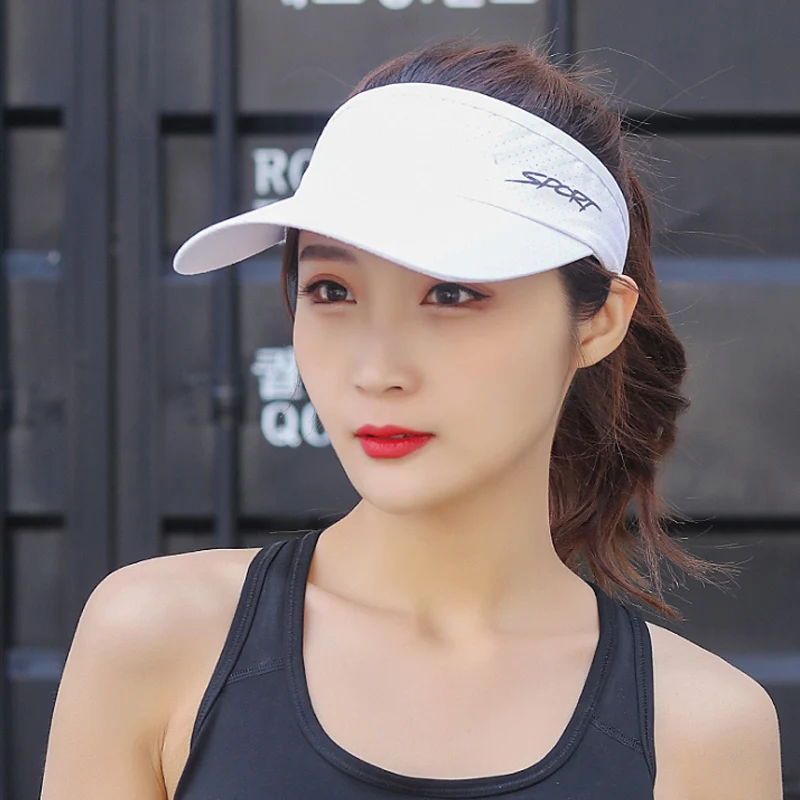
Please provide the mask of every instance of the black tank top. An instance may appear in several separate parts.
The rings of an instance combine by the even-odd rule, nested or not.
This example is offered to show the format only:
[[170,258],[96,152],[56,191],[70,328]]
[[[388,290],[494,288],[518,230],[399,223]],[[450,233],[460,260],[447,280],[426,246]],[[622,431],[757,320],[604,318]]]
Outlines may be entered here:
[[553,749],[537,762],[514,773],[457,779],[431,778],[398,774],[369,763],[341,748],[325,733],[312,708],[305,679],[301,649],[306,582],[313,552],[322,529],[283,534],[258,552],[249,566],[232,624],[195,719],[188,759],[173,800],[398,800],[402,798],[467,798],[500,797],[510,800],[652,800],[656,769],[653,732],[653,673],[649,634],[643,619],[590,582],[598,601],[600,636],[588,675],[571,719]]

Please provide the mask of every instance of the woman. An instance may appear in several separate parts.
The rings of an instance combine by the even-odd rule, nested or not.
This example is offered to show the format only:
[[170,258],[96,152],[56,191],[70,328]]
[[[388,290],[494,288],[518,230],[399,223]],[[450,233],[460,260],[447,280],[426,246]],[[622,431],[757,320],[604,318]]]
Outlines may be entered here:
[[[654,482],[657,467],[674,442],[676,417],[687,405],[679,390],[685,357],[660,304],[650,253],[650,218],[642,189],[630,166],[618,115],[579,82],[523,47],[444,43],[392,60],[366,77],[326,125],[296,196],[212,226],[191,238],[175,257],[179,273],[205,272],[242,260],[286,238],[283,266],[299,372],[334,448],[362,501],[327,529],[286,533],[262,549],[210,550],[146,560],[115,571],[97,587],[82,613],[57,698],[44,775],[43,800],[209,800],[219,798],[535,798],[539,800],[778,800],[782,793],[775,707],[761,685],[711,653],[639,616],[623,599],[636,599],[672,617],[658,578],[662,562],[703,578],[715,568],[690,556],[665,534]],[[630,501],[636,502],[637,530],[625,520]]]

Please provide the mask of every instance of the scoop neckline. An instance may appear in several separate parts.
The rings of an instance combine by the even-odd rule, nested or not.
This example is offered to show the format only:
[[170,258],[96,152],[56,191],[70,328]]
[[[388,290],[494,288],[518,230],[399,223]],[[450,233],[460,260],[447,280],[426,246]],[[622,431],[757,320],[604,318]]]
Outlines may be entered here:
[[551,750],[536,762],[515,772],[484,776],[451,779],[408,775],[391,771],[362,759],[337,744],[324,730],[311,704],[303,658],[303,644],[305,597],[312,556],[323,529],[313,530],[299,538],[294,556],[288,590],[287,629],[287,678],[296,716],[300,727],[314,749],[331,764],[363,782],[385,789],[410,792],[432,797],[453,798],[485,797],[520,789],[540,782],[561,767],[575,751],[587,729],[607,678],[616,638],[616,622],[611,599],[593,581],[586,581],[594,590],[598,608],[599,637],[588,672],[576,705],[564,730]]

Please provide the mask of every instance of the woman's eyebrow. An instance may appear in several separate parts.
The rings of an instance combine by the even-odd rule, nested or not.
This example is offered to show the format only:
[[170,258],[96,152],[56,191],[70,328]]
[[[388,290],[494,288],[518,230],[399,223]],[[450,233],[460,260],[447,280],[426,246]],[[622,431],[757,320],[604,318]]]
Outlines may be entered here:
[[298,262],[307,259],[334,261],[343,261],[351,263],[357,263],[357,259],[355,255],[348,250],[333,245],[317,244],[309,244],[303,248],[298,257]]

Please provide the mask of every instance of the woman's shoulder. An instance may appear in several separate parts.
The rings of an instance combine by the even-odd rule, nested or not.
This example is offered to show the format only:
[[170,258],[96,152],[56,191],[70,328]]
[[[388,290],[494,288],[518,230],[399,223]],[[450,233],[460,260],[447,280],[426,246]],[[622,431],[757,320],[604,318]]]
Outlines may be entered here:
[[91,662],[128,691],[136,691],[151,708],[153,719],[165,725],[174,707],[188,687],[209,678],[232,622],[249,565],[258,549],[224,549],[220,548],[152,557],[120,567],[108,574],[94,589],[85,604],[73,639],[72,650],[80,649],[82,659]]
[[126,565],[111,572],[95,587],[84,608],[80,623],[101,630],[104,637],[111,637],[119,646],[120,658],[143,659],[149,655],[158,659],[160,669],[168,665],[167,655],[191,654],[203,638],[228,629],[234,615],[248,567],[260,548],[215,548],[176,554],[156,556]]
[[693,709],[708,710],[720,704],[724,709],[730,708],[731,700],[738,700],[740,704],[750,703],[757,706],[772,702],[764,687],[750,676],[720,656],[670,629],[648,621],[647,625],[652,645],[655,680],[676,700],[682,699],[693,702],[683,704],[689,714]]
[[749,797],[778,797],[780,772],[775,765],[779,758],[778,722],[774,703],[765,688],[753,678],[718,655],[677,633],[657,624],[647,622],[653,653],[656,752],[670,752],[670,763],[679,764],[686,783],[697,796],[706,796]]
[[[196,708],[228,632],[250,561],[259,550],[219,549],[150,558],[114,570],[95,587],[83,607],[61,677],[49,736],[44,785],[48,797],[52,786],[59,797],[65,787],[74,787],[74,797],[86,793],[98,796],[111,785],[125,785],[129,797],[163,797],[162,789],[169,777],[163,772],[164,756],[188,750],[188,735],[176,729],[176,721],[186,718],[189,705]],[[83,766],[103,762],[104,770]]]

